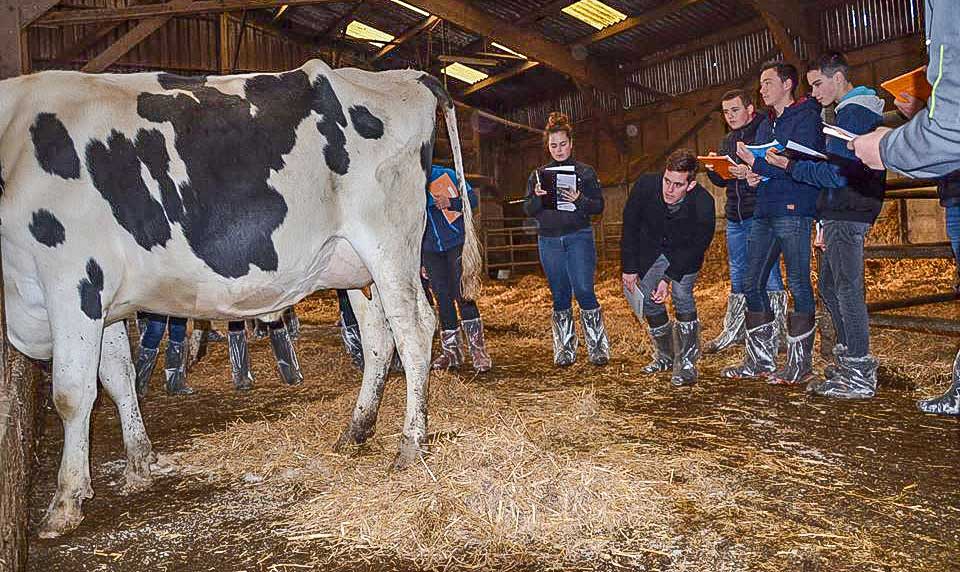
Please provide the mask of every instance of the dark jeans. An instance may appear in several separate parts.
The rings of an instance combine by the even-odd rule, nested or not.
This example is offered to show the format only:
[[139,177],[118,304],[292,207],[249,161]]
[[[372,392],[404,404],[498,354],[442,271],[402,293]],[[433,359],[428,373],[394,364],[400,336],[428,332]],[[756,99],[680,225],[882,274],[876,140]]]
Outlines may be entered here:
[[594,291],[594,276],[596,265],[596,254],[592,227],[557,237],[540,236],[538,240],[540,259],[552,294],[554,311],[563,311],[571,308],[572,302],[571,297],[575,295],[581,310],[592,310],[600,307]]
[[810,276],[811,238],[812,217],[782,216],[778,217],[760,218],[754,217],[750,237],[748,241],[747,308],[753,312],[772,312],[765,285],[771,269],[777,264],[782,253],[786,265],[788,286],[794,301],[794,311],[798,313],[815,314],[815,302]]
[[697,312],[694,296],[694,289],[699,273],[685,274],[679,282],[671,279],[664,274],[670,263],[666,257],[661,255],[654,263],[641,279],[639,283],[640,290],[644,297],[643,302],[643,312],[645,317],[653,318],[652,323],[662,324],[667,322],[666,314],[667,310],[666,305],[657,303],[652,300],[652,295],[662,278],[670,281],[671,295],[676,315],[686,321],[695,319]]
[[173,342],[183,342],[185,338],[187,319],[185,318],[169,317],[162,315],[144,312],[142,315],[147,321],[147,325],[141,339],[141,345],[146,348],[151,349],[157,349],[162,339],[165,326],[169,331],[169,340]]
[[350,303],[348,295],[346,290],[338,289],[336,290],[341,317],[342,325],[347,327],[357,325],[357,320]]
[[454,330],[458,328],[457,307],[463,320],[472,320],[481,317],[475,302],[462,299],[461,290],[462,264],[461,266],[462,245],[443,252],[422,251],[422,264],[426,269],[432,291],[436,299],[439,311],[441,326],[443,330]]
[[[728,262],[731,285],[731,292],[735,294],[744,294],[747,289],[747,279],[748,265],[747,247],[753,219],[751,218],[739,222],[727,220],[725,233],[728,253]],[[780,291],[784,289],[781,273],[780,265],[776,264],[769,275],[766,285],[767,291]]]
[[822,257],[819,279],[819,292],[835,326],[837,342],[846,345],[849,357],[861,357],[869,354],[869,332],[864,280],[864,240],[871,226],[867,223],[843,221],[824,221],[823,228],[826,249]]

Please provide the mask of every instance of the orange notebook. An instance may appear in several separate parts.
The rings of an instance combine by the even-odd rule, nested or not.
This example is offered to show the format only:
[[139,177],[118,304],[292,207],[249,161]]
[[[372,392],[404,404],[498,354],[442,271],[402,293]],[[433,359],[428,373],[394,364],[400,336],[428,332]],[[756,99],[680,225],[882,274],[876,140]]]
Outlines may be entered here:
[[[449,174],[445,173],[429,184],[429,191],[435,200],[440,197],[455,198],[459,197],[459,193],[457,187],[452,180]],[[456,219],[460,217],[462,213],[458,211],[448,210],[441,210],[449,223],[453,223]]]
[[720,156],[712,155],[706,156],[698,156],[697,160],[705,165],[712,165],[714,169],[714,172],[724,179],[730,179],[734,178],[730,172],[730,168],[737,164],[727,155]]
[[918,68],[881,83],[881,87],[888,91],[898,99],[903,101],[900,97],[900,93],[907,93],[925,102],[930,96],[932,92],[932,87],[927,80],[925,67]]

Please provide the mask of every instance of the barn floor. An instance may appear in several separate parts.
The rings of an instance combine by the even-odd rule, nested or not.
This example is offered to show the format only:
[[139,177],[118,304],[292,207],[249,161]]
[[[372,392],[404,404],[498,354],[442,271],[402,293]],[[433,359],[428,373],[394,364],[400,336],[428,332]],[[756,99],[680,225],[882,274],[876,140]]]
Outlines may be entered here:
[[[280,387],[267,341],[252,344],[257,388],[241,396],[229,386],[229,364],[224,344],[211,344],[211,354],[190,373],[198,395],[173,399],[162,394],[158,375],[142,408],[150,437],[168,464],[148,493],[132,497],[119,496],[123,457],[117,418],[110,400],[101,397],[94,412],[91,463],[96,497],[85,504],[86,519],[75,533],[54,541],[34,540],[28,570],[119,570],[237,571],[478,569],[787,570],[960,570],[960,421],[917,414],[913,400],[941,392],[946,386],[957,340],[891,330],[874,331],[874,349],[883,364],[879,397],[865,404],[809,399],[802,391],[720,379],[719,369],[738,360],[739,349],[701,360],[701,381],[694,389],[673,389],[667,379],[639,376],[649,345],[620,295],[616,267],[605,265],[598,285],[613,343],[614,361],[602,370],[581,362],[560,372],[550,365],[549,293],[542,278],[529,276],[507,282],[488,281],[481,303],[496,369],[484,376],[435,374],[431,386],[431,453],[422,465],[400,473],[388,472],[402,420],[402,381],[395,377],[388,387],[376,435],[367,446],[346,455],[333,454],[330,447],[347,420],[360,380],[340,348],[334,298],[324,293],[299,306],[304,328],[298,348],[307,383],[298,388]],[[946,290],[951,281],[951,266],[944,262],[868,263],[871,299]],[[34,526],[52,495],[61,442],[60,422],[50,409],[32,503]],[[698,289],[706,340],[718,331],[726,290],[719,268],[710,268]],[[925,311],[956,318],[954,304]]]

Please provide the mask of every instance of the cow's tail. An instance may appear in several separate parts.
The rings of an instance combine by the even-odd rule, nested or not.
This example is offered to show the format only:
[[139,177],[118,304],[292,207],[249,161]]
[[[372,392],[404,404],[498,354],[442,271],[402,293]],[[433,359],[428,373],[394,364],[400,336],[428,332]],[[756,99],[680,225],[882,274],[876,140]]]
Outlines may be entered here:
[[420,79],[434,94],[443,110],[446,125],[463,205],[463,213],[465,229],[465,241],[462,253],[462,270],[461,293],[464,298],[470,300],[476,299],[480,294],[481,287],[482,257],[480,249],[479,240],[473,218],[472,209],[467,191],[467,183],[463,165],[454,101],[436,78],[425,74]]

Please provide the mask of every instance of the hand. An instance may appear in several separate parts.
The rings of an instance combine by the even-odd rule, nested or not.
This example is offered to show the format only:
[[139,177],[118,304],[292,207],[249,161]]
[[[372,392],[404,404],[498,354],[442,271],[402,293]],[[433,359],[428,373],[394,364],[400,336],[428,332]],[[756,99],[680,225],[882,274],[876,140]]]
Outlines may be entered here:
[[749,187],[754,188],[758,186],[762,181],[761,176],[751,171],[747,173],[746,180]]
[[638,274],[634,273],[622,273],[622,279],[623,287],[628,291],[633,291],[637,289]]
[[777,167],[785,170],[790,160],[778,153],[772,148],[766,152],[765,157],[765,161],[770,165]]
[[655,303],[664,304],[669,299],[670,295],[669,283],[665,280],[662,279],[652,294],[651,298]]
[[572,203],[576,201],[582,194],[576,189],[570,188],[561,188],[559,192],[560,197],[564,200]]
[[873,132],[857,137],[848,143],[848,148],[853,150],[857,157],[868,167],[872,169],[881,170],[886,169],[882,161],[879,148],[882,137],[892,129],[885,127],[879,127]]
[[749,166],[742,164],[736,164],[738,165],[731,166],[730,169],[731,174],[735,176],[738,179],[746,179],[751,172],[752,172]]
[[539,182],[535,185],[535,186],[533,191],[535,195],[539,196],[543,196],[547,194],[547,193],[542,187]]
[[441,210],[445,210],[449,209],[450,205],[450,198],[445,195],[438,196],[440,197],[435,196],[434,201],[435,207]]
[[752,168],[754,164],[756,158],[750,150],[746,148],[746,144],[741,141],[737,141],[737,156],[745,163]]
[[[709,171],[715,171],[714,165],[712,163],[708,163],[704,165],[705,169]],[[716,153],[712,151],[708,153],[708,156],[716,156]]]
[[910,94],[903,92],[898,95],[894,102],[895,106],[906,119],[910,120],[919,112],[926,107],[926,102],[917,98]]

